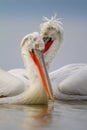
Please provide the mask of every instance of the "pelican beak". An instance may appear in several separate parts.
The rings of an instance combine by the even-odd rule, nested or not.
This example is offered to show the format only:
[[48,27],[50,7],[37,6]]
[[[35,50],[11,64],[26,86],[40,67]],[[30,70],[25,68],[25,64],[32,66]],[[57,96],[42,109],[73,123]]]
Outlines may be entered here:
[[34,61],[37,66],[40,73],[40,75],[42,79],[43,84],[48,95],[51,101],[54,102],[53,94],[51,85],[50,81],[46,67],[43,54],[43,51],[41,51],[37,49],[33,49],[31,53],[30,51],[31,57],[32,57]]
[[44,53],[47,52],[53,43],[53,41],[51,37],[43,37],[43,40],[45,44],[45,49],[43,51]]

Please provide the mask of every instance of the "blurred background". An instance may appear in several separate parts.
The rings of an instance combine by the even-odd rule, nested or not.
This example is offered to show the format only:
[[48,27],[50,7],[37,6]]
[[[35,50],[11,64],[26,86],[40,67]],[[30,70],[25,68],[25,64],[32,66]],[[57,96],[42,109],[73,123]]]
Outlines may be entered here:
[[15,68],[22,68],[24,67],[20,51],[20,43],[23,37],[27,34],[35,31],[39,31],[39,26],[42,21],[43,16],[45,16],[49,18],[55,14],[56,13],[59,18],[63,18],[60,20],[63,22],[64,32],[64,42],[60,50],[51,67],[50,71],[54,70],[67,64],[76,63],[87,63],[87,0],[0,0],[0,68],[7,70]]

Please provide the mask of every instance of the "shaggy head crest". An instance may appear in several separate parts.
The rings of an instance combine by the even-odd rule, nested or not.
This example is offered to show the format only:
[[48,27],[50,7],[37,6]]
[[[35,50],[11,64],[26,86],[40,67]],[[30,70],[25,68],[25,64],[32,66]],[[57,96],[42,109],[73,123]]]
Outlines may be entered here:
[[43,31],[44,27],[46,27],[44,28],[51,27],[55,28],[58,33],[60,31],[62,34],[64,32],[63,27],[63,25],[61,21],[59,20],[62,18],[57,18],[57,15],[55,15],[50,18],[50,19],[46,17],[43,17],[43,21],[44,21],[40,26],[42,29]]
[[63,25],[61,21],[60,22],[61,18],[57,18],[57,17],[56,13],[55,15],[50,18],[50,19],[44,16],[43,19],[44,22],[48,22],[55,23],[61,25]]

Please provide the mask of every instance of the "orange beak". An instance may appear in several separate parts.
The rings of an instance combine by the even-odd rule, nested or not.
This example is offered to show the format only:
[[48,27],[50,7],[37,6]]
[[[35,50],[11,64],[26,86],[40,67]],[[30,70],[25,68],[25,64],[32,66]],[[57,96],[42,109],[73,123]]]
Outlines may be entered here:
[[43,84],[48,95],[52,102],[54,102],[53,93],[52,94],[52,89],[48,74],[46,68],[43,55],[43,52],[39,50],[35,49],[34,48],[32,52],[30,52],[30,54],[31,56],[38,68],[40,75],[42,79]]

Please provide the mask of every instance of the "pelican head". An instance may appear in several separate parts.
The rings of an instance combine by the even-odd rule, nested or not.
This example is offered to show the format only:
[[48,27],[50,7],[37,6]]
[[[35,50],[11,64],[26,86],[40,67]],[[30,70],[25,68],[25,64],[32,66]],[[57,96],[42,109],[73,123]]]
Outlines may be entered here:
[[45,57],[46,65],[49,69],[50,64],[53,60],[57,53],[58,49],[59,49],[61,44],[63,41],[63,29],[62,24],[56,17],[56,16],[52,17],[50,18],[52,19],[49,19],[45,17],[44,16],[44,21],[40,26],[40,34],[42,37],[44,41],[45,45],[44,53]]
[[32,51],[32,49],[36,49],[43,50],[45,46],[44,43],[43,39],[41,38],[38,32],[34,32],[32,33],[27,35],[23,38],[20,46],[21,46],[21,51],[23,52],[27,50],[28,51]]

